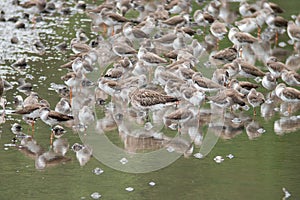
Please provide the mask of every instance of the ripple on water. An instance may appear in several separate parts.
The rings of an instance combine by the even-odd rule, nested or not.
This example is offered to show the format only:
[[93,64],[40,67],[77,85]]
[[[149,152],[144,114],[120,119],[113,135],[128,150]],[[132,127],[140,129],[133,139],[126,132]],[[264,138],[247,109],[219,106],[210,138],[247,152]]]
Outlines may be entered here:
[[231,159],[235,158],[234,157],[234,155],[233,154],[229,154],[225,156],[228,158]]
[[156,183],[152,181],[150,182],[149,183],[150,186],[155,186],[156,184]]
[[[5,7],[5,18],[18,17],[20,21],[26,25],[24,29],[15,29],[15,23],[8,21],[0,22],[0,48],[2,49],[1,58],[1,64],[5,64],[5,61],[12,62],[25,55],[29,60],[35,61],[34,56],[30,54],[40,54],[41,52],[33,45],[35,41],[43,40],[47,40],[47,38],[62,38],[62,36],[56,36],[59,35],[56,31],[58,27],[65,29],[67,29],[67,24],[70,23],[66,20],[62,20],[62,18],[58,16],[53,16],[49,15],[41,14],[43,20],[37,21],[34,28],[32,22],[28,20],[23,17],[24,13],[24,9],[21,7],[13,5],[9,2],[5,1],[0,1],[0,7]],[[34,14],[32,10],[26,8],[26,10],[30,15]],[[46,45],[45,50],[50,53],[50,46]],[[11,39],[13,36],[17,42],[12,43]],[[28,18],[31,19],[31,16]]]
[[134,190],[134,188],[132,187],[128,187],[124,189],[129,192],[135,191]]
[[122,158],[120,161],[122,165],[123,164],[124,165],[128,163],[128,160],[126,158]]
[[218,163],[222,163],[224,160],[225,159],[221,156],[216,156],[214,159],[215,162]]
[[94,169],[93,168],[93,173],[96,175],[100,175],[100,174],[104,173],[104,169],[103,171],[102,169],[98,167]]
[[97,199],[101,198],[102,195],[97,192],[95,192],[91,194],[91,198],[93,199]]

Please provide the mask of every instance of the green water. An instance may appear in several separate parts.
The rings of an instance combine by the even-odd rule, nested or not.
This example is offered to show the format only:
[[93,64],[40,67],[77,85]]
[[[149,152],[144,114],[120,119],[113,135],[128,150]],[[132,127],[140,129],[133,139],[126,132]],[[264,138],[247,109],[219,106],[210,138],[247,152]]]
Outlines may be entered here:
[[[93,158],[85,166],[81,167],[76,159],[74,152],[70,151],[65,156],[72,158],[70,162],[49,167],[41,171],[35,170],[34,160],[15,148],[10,147],[4,151],[4,144],[9,143],[12,138],[10,127],[16,120],[21,118],[17,116],[8,117],[5,124],[1,124],[0,145],[0,199],[91,199],[90,195],[94,192],[98,192],[102,195],[102,199],[134,199],[139,200],[148,199],[281,199],[284,195],[282,190],[283,186],[293,195],[288,199],[300,199],[300,175],[299,171],[300,159],[300,140],[299,131],[279,136],[274,133],[273,125],[275,120],[279,119],[278,113],[269,122],[257,116],[256,120],[266,129],[266,133],[254,140],[249,140],[245,131],[229,140],[220,139],[208,156],[203,159],[197,159],[193,157],[187,158],[182,157],[167,167],[157,171],[143,174],[131,174],[118,171],[110,168]],[[43,84],[38,84],[39,88],[35,88],[43,98],[48,99],[54,105],[59,99],[55,92],[47,90],[51,82],[59,81],[59,77],[67,72],[63,70],[57,72],[56,67],[68,61],[65,57],[61,60],[49,59],[50,54],[46,54],[43,61],[31,63],[33,67],[43,69],[48,78]],[[35,139],[46,151],[49,144],[49,127],[38,120],[36,126]],[[298,0],[284,2],[280,1],[273,1],[279,3],[289,13],[297,14],[300,4]],[[81,142],[77,134],[68,128],[66,137],[71,145],[76,142]],[[225,158],[224,162],[218,164],[214,162],[213,158],[218,155],[226,156],[230,153],[234,155],[233,159]],[[96,167],[103,169],[104,173],[97,176],[91,172]],[[9,91],[5,95],[10,102],[15,91]],[[62,33],[71,38],[76,36],[71,28],[70,34]],[[28,126],[24,122],[20,121],[26,133]],[[134,191],[130,192],[126,191],[126,187],[133,187]],[[151,181],[155,182],[156,186],[148,186]],[[118,137],[112,136],[111,138],[119,142]],[[85,29],[88,30],[88,23],[81,23],[86,25]],[[283,15],[288,18],[288,13]],[[71,25],[76,23],[71,20]],[[251,112],[247,113],[251,116]]]

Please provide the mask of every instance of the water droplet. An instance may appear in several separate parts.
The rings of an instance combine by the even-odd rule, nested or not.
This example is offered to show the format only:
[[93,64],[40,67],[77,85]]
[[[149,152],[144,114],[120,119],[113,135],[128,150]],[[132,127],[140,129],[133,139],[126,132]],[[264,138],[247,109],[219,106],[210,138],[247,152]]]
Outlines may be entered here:
[[241,120],[238,118],[233,118],[232,121],[234,123],[241,123]]
[[149,183],[150,186],[155,186],[156,184],[156,183],[152,181],[150,182]]
[[288,44],[293,45],[294,43],[294,41],[292,40],[288,40]]
[[151,122],[147,122],[147,124],[146,122],[144,126],[145,130],[147,130],[148,131],[152,129],[153,128],[153,124],[152,126]]
[[197,35],[202,35],[203,33],[204,32],[200,29],[197,29],[196,32]]
[[258,129],[257,132],[261,134],[266,132],[266,130],[262,128]]
[[235,111],[240,109],[240,106],[238,104],[234,104],[233,106],[232,104],[232,109]]
[[247,111],[251,108],[247,105],[246,105],[242,107],[245,111]]
[[224,161],[223,157],[221,156],[216,156],[214,159],[214,160],[216,163],[220,163]]
[[259,77],[256,77],[254,80],[258,83],[262,81],[263,80]]
[[122,158],[120,161],[123,165],[129,162],[128,161],[126,158]]
[[275,109],[274,107],[274,111],[278,112],[280,110],[277,106]]
[[267,99],[265,103],[268,104],[274,103],[273,102],[273,100],[271,99]]
[[26,78],[30,79],[30,80],[34,79],[34,76],[30,74],[26,74]]
[[289,116],[289,112],[287,111],[286,111],[282,114],[285,116]]
[[97,192],[95,192],[91,194],[91,196],[93,199],[97,199],[101,198],[102,195]]
[[159,139],[163,139],[163,135],[164,134],[160,133],[155,132],[152,136],[154,137],[152,138]]
[[178,124],[176,123],[172,123],[172,124],[168,126],[171,130],[177,130],[178,128]]
[[173,147],[169,146],[169,148],[168,146],[166,150],[171,153],[172,152],[176,151],[175,150]]
[[233,154],[229,154],[225,156],[230,159],[234,158],[234,155]]
[[282,48],[287,46],[288,45],[284,42],[280,42],[278,45],[279,47],[283,47]]
[[124,189],[129,192],[135,191],[134,190],[134,188],[132,187],[128,187]]
[[44,81],[48,78],[45,76],[41,76],[40,75],[39,80]]
[[94,174],[99,175],[103,173],[105,171],[98,167],[94,169],[93,172]]
[[195,153],[193,156],[196,158],[200,159],[204,157],[201,153]]
[[4,147],[15,147],[17,145],[15,144],[7,143],[9,144],[4,144]]
[[211,65],[211,63],[212,62],[208,61],[203,64],[205,67],[210,67]]

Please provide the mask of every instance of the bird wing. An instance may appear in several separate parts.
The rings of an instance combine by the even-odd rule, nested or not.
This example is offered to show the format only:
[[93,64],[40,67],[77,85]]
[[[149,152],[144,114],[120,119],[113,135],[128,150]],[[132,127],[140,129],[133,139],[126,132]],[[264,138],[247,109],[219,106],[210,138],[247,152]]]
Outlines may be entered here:
[[27,114],[33,112],[35,110],[39,109],[41,106],[38,104],[30,104],[28,105],[23,108],[19,110],[14,111],[13,113],[19,114],[23,115],[21,114]]
[[73,116],[65,115],[61,113],[54,111],[50,111],[48,115],[50,118],[53,118],[59,121],[66,121],[74,119]]
[[146,62],[153,63],[167,63],[167,60],[153,53],[149,52],[145,53],[142,57],[142,59],[146,61]]
[[282,91],[282,92],[285,97],[292,100],[292,99],[296,99],[300,100],[300,91],[294,88],[288,87],[286,88]]
[[241,33],[239,32],[235,34],[235,36],[239,42],[244,43],[244,42],[247,43],[253,43],[257,41],[257,39],[251,35],[246,33]]

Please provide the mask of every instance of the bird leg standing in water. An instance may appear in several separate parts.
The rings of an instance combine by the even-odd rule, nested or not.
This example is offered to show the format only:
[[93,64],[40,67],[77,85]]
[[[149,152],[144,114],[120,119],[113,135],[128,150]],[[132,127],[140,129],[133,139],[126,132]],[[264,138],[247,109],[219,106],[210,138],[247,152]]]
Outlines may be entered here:
[[31,121],[32,133],[32,137],[34,137],[35,130],[35,126],[33,125],[35,125],[35,121],[33,120]]
[[101,25],[103,32],[104,35],[107,35],[107,25],[104,23],[101,24]]
[[216,50],[219,50],[219,43],[220,41],[217,37],[216,46]]
[[260,39],[261,39],[261,28],[262,27],[258,26],[257,31],[257,38]]
[[114,36],[115,32],[114,28],[115,28],[113,25],[112,29],[111,36]]
[[50,148],[54,147],[53,146],[53,141],[54,135],[53,131],[51,131],[50,138]]
[[257,115],[255,107],[253,109],[253,116],[256,116]]
[[278,31],[276,31],[275,34],[275,42],[274,46],[276,47],[278,43]]
[[290,115],[292,112],[290,103],[288,103],[288,114]]
[[[103,23],[99,26],[101,26],[103,34],[106,36],[108,35],[108,25],[104,23]],[[114,27],[112,27],[111,36],[114,36]]]
[[[34,138],[35,128],[35,121],[33,119],[29,119],[25,122],[31,126],[31,133],[32,138]],[[27,132],[30,132],[29,128],[28,126]]]
[[73,90],[72,86],[70,86],[69,95],[70,101],[70,105],[72,105],[72,94],[73,96],[72,88]]

